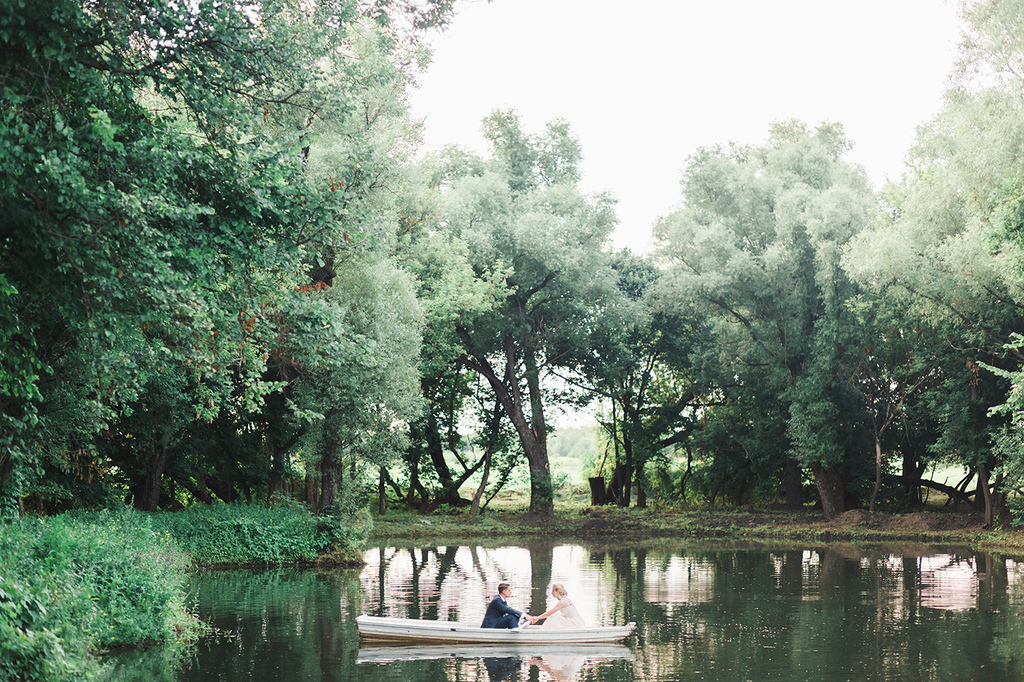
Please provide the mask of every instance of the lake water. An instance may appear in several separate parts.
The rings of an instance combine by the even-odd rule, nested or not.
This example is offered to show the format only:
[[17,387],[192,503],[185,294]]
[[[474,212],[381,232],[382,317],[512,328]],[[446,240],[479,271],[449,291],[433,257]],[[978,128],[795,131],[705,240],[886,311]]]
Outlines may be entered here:
[[[770,549],[660,541],[621,545],[578,542],[532,540],[516,545],[371,547],[363,570],[202,571],[193,576],[191,587],[198,613],[222,632],[177,658],[163,647],[115,657],[113,679],[185,681],[299,680],[539,682],[545,680],[616,681],[639,680],[1024,680],[1024,560],[955,547]],[[536,614],[548,607],[550,582],[563,582],[589,624],[621,624],[635,620],[638,629],[623,645],[584,650],[542,648],[514,655],[492,649],[361,647],[354,620],[358,614],[479,622],[499,580],[513,583],[512,606]]]

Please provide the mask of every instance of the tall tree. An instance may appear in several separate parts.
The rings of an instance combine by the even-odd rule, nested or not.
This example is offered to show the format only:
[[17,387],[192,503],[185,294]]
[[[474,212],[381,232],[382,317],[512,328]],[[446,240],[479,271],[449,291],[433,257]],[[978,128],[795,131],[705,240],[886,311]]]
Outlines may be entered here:
[[617,455],[605,499],[627,507],[635,495],[637,507],[645,507],[648,484],[644,469],[649,462],[665,457],[665,452],[685,443],[705,398],[690,366],[691,354],[702,332],[702,325],[694,317],[666,311],[655,299],[660,272],[653,261],[626,251],[612,254],[609,264],[615,276],[617,293],[596,310],[588,326],[589,334],[586,345],[567,346],[559,351],[573,371],[562,378],[571,383],[578,382],[588,394],[613,407],[599,422],[613,443]]
[[553,510],[553,495],[547,449],[546,378],[551,367],[562,361],[553,349],[562,344],[585,343],[585,324],[592,310],[612,288],[602,248],[615,222],[611,201],[607,196],[587,197],[577,189],[579,145],[563,121],[554,121],[539,135],[526,135],[515,112],[499,111],[484,120],[484,133],[494,152],[488,163],[473,162],[464,171],[437,175],[450,189],[443,187],[443,204],[436,225],[445,240],[456,240],[466,247],[466,261],[476,282],[493,283],[493,310],[482,315],[477,307],[451,317],[442,334],[457,346],[456,360],[485,379],[520,439],[531,473],[531,513],[550,515]]
[[[665,298],[677,307],[695,302],[711,310],[718,351],[716,379],[737,400],[755,399],[760,405],[779,404],[787,443],[774,465],[792,477],[796,468],[786,465],[786,456],[813,471],[826,516],[831,519],[845,509],[847,467],[855,458],[857,435],[863,423],[853,417],[857,398],[848,381],[853,363],[850,340],[857,326],[845,306],[856,290],[840,266],[840,252],[849,239],[867,225],[875,201],[863,171],[842,160],[849,144],[840,125],[824,124],[813,130],[795,121],[773,126],[768,142],[760,147],[704,148],[690,160],[683,181],[684,207],[661,221],[656,229],[668,267]],[[771,424],[765,424],[764,434],[772,433]]]
[[[100,5],[59,0],[47,4],[13,3],[0,13],[0,82],[4,103],[0,122],[0,321],[4,353],[0,383],[0,482],[9,501],[27,491],[46,451],[56,465],[61,453],[92,450],[94,434],[142,400],[169,375],[181,375],[174,390],[159,393],[183,401],[172,413],[198,420],[214,419],[223,408],[252,411],[284,379],[267,372],[267,363],[282,337],[323,335],[323,311],[303,293],[315,254],[349,242],[358,225],[339,226],[339,219],[351,215],[362,190],[346,176],[332,186],[304,172],[314,119],[349,120],[362,113],[353,94],[382,72],[369,73],[356,44],[372,24],[354,0],[307,3],[267,0],[244,4],[117,1]],[[355,144],[347,166],[352,175],[368,167],[368,145]],[[156,486],[162,457],[154,450],[146,465]],[[378,24],[392,12],[384,2],[370,5]],[[446,12],[449,2],[433,1],[418,9]],[[141,496],[147,507],[159,495],[151,488]],[[381,33],[379,45],[398,42]]]
[[[410,425],[412,441],[404,456],[404,481],[389,480],[390,473],[385,472],[385,481],[405,503],[427,512],[440,504],[463,505],[459,489],[471,475],[482,468],[494,447],[484,447],[485,455],[475,462],[463,460],[465,440],[461,426],[474,418],[478,376],[457,362],[462,347],[454,326],[459,319],[493,315],[504,289],[503,272],[493,273],[487,277],[477,277],[468,259],[469,248],[458,236],[436,229],[440,192],[450,192],[453,178],[481,171],[482,161],[455,148],[446,148],[428,158],[418,170],[426,175],[420,182],[407,185],[396,257],[416,279],[418,297],[424,309],[425,330],[419,356],[421,393],[424,400],[424,413]],[[481,423],[491,423],[490,409]],[[453,468],[456,461],[461,471]]]
[[360,266],[349,265],[341,271],[333,286],[321,292],[330,304],[340,308],[338,338],[349,340],[312,370],[296,391],[295,402],[320,415],[302,440],[307,480],[312,487],[309,500],[318,512],[337,504],[353,509],[356,505],[355,487],[366,478],[366,472],[375,473],[406,447],[407,424],[420,413],[419,374],[416,362],[421,340],[422,314],[407,274],[396,268],[387,258],[365,258]]
[[978,478],[978,496],[990,522],[998,515],[1008,488],[1003,458],[1012,455],[1013,448],[993,448],[993,441],[1006,431],[1008,415],[992,411],[1008,394],[1007,380],[1021,369],[1024,354],[1012,338],[1022,325],[1022,279],[1011,263],[1020,263],[1019,243],[1014,240],[1013,204],[1021,194],[1020,170],[1024,157],[1024,106],[1021,65],[1024,60],[1024,4],[1017,0],[970,4],[959,61],[943,108],[935,119],[920,127],[917,141],[910,151],[908,173],[885,190],[891,209],[888,220],[854,239],[844,265],[855,279],[890,296],[899,296],[912,315],[926,321],[935,329],[943,395],[935,401],[933,414],[943,433],[933,446],[936,455],[954,458],[972,470]]

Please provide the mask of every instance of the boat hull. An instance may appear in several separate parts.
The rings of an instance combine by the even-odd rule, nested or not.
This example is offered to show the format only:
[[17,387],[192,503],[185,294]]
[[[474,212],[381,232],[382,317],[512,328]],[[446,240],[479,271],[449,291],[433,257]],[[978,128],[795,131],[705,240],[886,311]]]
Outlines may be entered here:
[[609,643],[621,641],[630,635],[636,625],[632,622],[622,626],[600,626],[570,629],[544,629],[539,626],[527,625],[513,629],[498,629],[482,628],[478,625],[451,621],[431,621],[361,615],[356,618],[357,628],[361,639],[371,641],[438,643],[509,644]]
[[356,663],[388,663],[398,661],[412,661],[454,658],[477,658],[538,657],[545,658],[559,656],[581,657],[590,660],[633,660],[632,651],[622,643],[605,643],[517,644],[513,643],[495,644],[440,643],[422,644],[396,642],[372,641],[362,643],[357,655]]

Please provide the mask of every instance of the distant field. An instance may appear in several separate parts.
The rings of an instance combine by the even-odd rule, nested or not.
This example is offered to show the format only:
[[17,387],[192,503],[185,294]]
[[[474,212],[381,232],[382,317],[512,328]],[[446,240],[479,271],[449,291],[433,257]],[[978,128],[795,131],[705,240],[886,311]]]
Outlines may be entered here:
[[954,486],[960,482],[967,474],[967,469],[961,466],[944,466],[933,469],[929,469],[926,473],[924,477],[938,483]]

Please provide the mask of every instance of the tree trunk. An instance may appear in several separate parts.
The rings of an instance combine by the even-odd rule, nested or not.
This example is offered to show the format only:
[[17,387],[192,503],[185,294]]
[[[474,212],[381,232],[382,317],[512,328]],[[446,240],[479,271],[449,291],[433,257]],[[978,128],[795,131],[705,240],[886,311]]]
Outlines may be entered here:
[[784,470],[784,482],[786,505],[792,509],[800,508],[803,502],[802,485],[802,473],[798,462],[792,458],[787,458]]
[[137,503],[137,507],[142,510],[154,512],[158,510],[162,483],[162,475],[165,469],[170,452],[170,425],[164,422],[164,428],[160,429],[156,435],[154,446],[147,463],[146,477],[141,498]]
[[993,520],[995,520],[1008,515],[1007,500],[1007,494],[1004,487],[1004,473],[999,473],[996,477],[996,479],[992,486],[992,510]]
[[486,491],[495,444],[499,435],[502,417],[502,409],[500,401],[495,401],[488,426],[488,439],[484,453],[484,467],[479,485],[472,500],[470,511],[470,518],[475,518],[479,512],[481,499]]
[[137,505],[140,510],[153,512],[157,512],[163,473],[166,464],[168,453],[167,448],[160,444],[155,447],[148,460],[146,477],[141,497]]
[[212,497],[208,488],[205,472],[200,465],[197,477],[196,487],[189,490],[200,501],[207,505],[212,505],[213,501]]
[[643,484],[644,476],[644,464],[640,463],[635,468],[635,484],[637,493],[636,500],[636,507],[643,509],[647,507],[646,489]]
[[383,466],[379,470],[378,493],[378,515],[383,517],[386,513],[387,509],[386,480],[386,472]]
[[902,475],[902,482],[906,507],[910,509],[920,508],[923,504],[920,481],[925,470],[925,466],[917,455],[916,448],[912,443],[904,441],[900,448],[903,454]]
[[531,406],[531,419],[527,418],[524,408],[524,400],[515,376],[516,350],[514,339],[507,337],[505,341],[505,365],[504,378],[499,378],[487,360],[478,360],[464,355],[459,358],[464,365],[477,372],[487,380],[518,435],[528,462],[531,480],[530,513],[547,517],[553,516],[553,492],[546,443],[546,429],[541,398],[536,357],[531,349],[524,349],[528,398]]
[[631,502],[632,497],[633,461],[633,454],[632,443],[630,439],[623,437],[623,450],[625,459],[624,464],[624,475],[622,480],[623,488],[622,500],[620,500],[620,506],[628,508]]
[[428,409],[428,413],[417,430],[419,434],[414,434],[414,439],[419,440],[425,444],[425,448],[438,478],[441,489],[438,499],[434,499],[433,506],[445,503],[456,505],[463,502],[458,493],[458,488],[445,458],[444,449],[444,442],[441,436],[437,419],[432,410]]
[[[686,445],[687,457],[687,461],[686,468],[679,482],[679,497],[681,501],[686,502],[687,498],[687,483],[692,471],[692,465],[693,457],[691,444],[688,441]],[[788,483],[787,485],[787,499],[788,497]]]
[[991,527],[994,521],[993,504],[993,497],[990,484],[988,467],[984,464],[979,464],[977,468],[978,476],[978,489],[980,493],[976,498],[982,498],[984,502],[984,509],[985,519],[984,523],[986,527]]
[[196,485],[191,484],[186,478],[182,484],[193,497],[206,505],[213,505],[213,496],[210,495],[210,489],[206,483],[206,474],[201,465],[199,473],[196,477]]
[[334,457],[325,453],[320,463],[320,482],[321,486],[317,513],[321,513],[339,500],[341,489],[341,477],[342,473],[340,463],[336,462]]
[[631,475],[630,470],[623,464],[617,464],[613,470],[611,481],[609,483],[606,492],[606,498],[608,503],[613,503],[621,507],[628,507],[629,503],[629,499],[626,495],[626,487],[624,481],[628,479]]
[[834,520],[845,511],[845,484],[843,478],[843,472],[841,467],[825,468],[818,463],[812,467],[826,521]]
[[881,443],[877,434],[875,440],[875,478],[874,485],[869,505],[869,512],[874,513],[876,505],[877,498],[880,491],[882,480],[882,452]]
[[307,472],[305,478],[305,496],[307,505],[311,513],[317,513],[319,508],[319,489],[320,489],[318,477],[315,474],[317,468],[313,465],[307,462]]
[[602,506],[607,504],[606,490],[605,485],[605,478],[602,476],[588,478],[591,492],[591,506]]
[[[547,431],[540,386],[540,379],[535,352],[531,347],[524,347],[523,352],[527,389],[531,412],[530,426],[527,430],[530,437],[529,448],[523,447],[527,452],[531,474],[531,493],[530,512],[547,517],[553,516],[553,489],[546,443]],[[509,357],[507,348],[508,359],[514,362],[514,353]]]
[[531,514],[547,517],[553,516],[553,489],[546,449],[541,446],[534,444],[532,452],[527,450],[531,482],[531,497],[529,510]]
[[480,483],[473,497],[469,514],[470,518],[476,518],[479,512],[480,502],[486,489],[491,465],[492,449],[489,445],[484,452],[484,466]]
[[271,453],[269,465],[270,472],[269,485],[269,496],[282,495],[285,490],[284,474],[286,469],[285,464],[285,458],[287,450],[281,447],[276,442],[268,442],[267,445],[270,449]]

